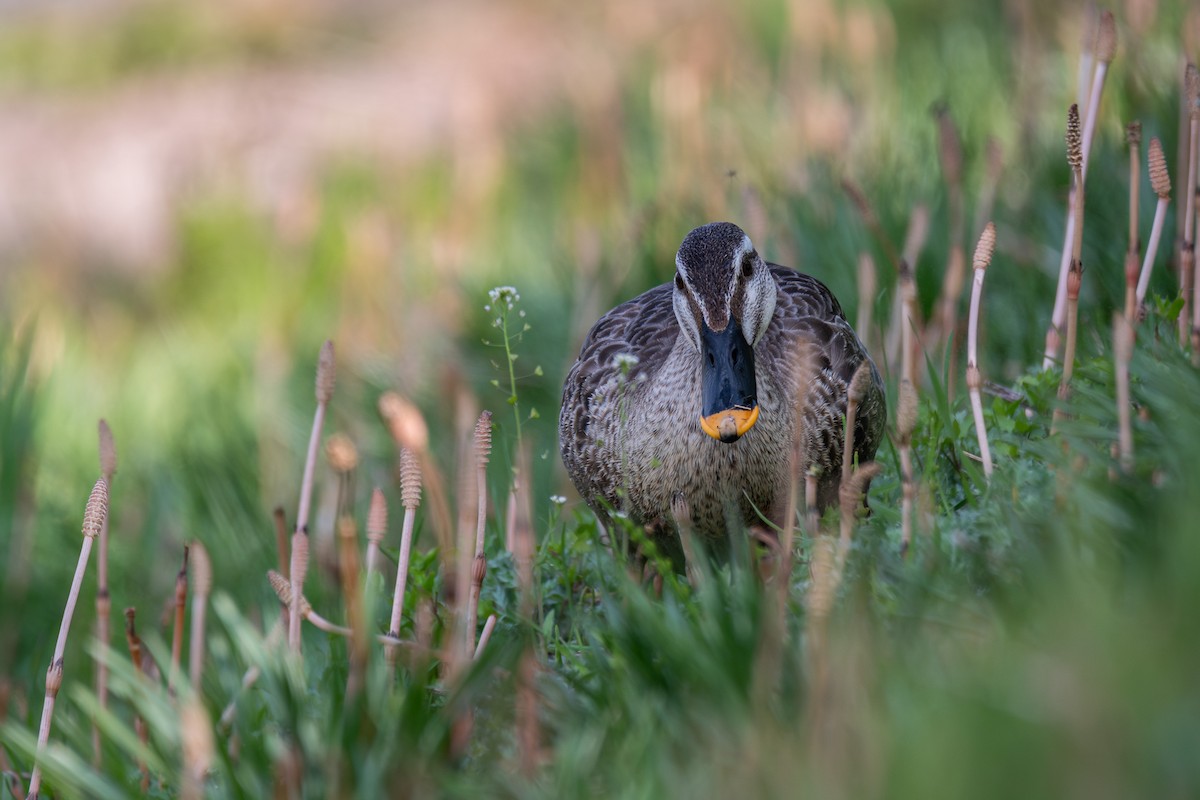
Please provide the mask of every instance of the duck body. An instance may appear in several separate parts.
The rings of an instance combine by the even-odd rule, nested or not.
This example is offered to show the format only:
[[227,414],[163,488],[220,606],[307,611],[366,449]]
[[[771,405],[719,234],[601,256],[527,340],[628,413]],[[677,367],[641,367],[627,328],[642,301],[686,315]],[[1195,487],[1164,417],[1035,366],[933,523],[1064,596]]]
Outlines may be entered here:
[[[818,503],[822,508],[836,502],[842,457],[847,384],[861,362],[871,360],[830,291],[817,279],[760,259],[741,229],[729,223],[715,223],[691,232],[679,252],[676,281],[653,289],[611,310],[594,325],[565,381],[560,422],[560,447],[567,473],[585,501],[606,525],[613,511],[621,511],[659,537],[673,537],[672,499],[680,495],[687,503],[693,532],[714,545],[726,544],[729,532],[765,521],[777,526],[783,523],[792,480],[797,425],[804,466],[818,469]],[[858,414],[854,448],[860,462],[872,459],[881,439],[886,416],[882,383],[872,362],[872,382]],[[722,368],[720,354],[732,355]]]

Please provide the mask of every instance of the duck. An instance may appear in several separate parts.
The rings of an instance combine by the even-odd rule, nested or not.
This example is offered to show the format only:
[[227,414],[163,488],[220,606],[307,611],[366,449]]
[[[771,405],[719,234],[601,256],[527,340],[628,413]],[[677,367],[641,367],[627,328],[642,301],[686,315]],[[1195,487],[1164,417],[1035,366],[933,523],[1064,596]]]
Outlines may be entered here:
[[714,222],[697,227],[684,237],[676,255],[674,279],[615,307],[594,323],[565,379],[559,422],[560,452],[569,478],[606,531],[617,516],[644,527],[652,540],[678,560],[682,553],[673,502],[687,509],[687,527],[712,550],[727,553],[732,536],[756,528],[775,531],[784,525],[797,457],[802,470],[817,473],[817,504],[821,510],[837,502],[843,452],[848,383],[862,362],[870,365],[870,379],[856,416],[853,451],[859,464],[873,459],[885,431],[886,398],[879,372],[830,289],[814,277],[764,260],[744,231],[732,222]]

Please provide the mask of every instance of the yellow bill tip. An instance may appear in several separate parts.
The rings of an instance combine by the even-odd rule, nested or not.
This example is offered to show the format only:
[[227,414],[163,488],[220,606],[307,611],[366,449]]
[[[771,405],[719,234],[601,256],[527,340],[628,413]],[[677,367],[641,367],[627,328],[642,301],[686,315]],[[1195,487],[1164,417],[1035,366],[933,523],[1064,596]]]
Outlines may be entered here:
[[703,431],[714,439],[726,443],[736,441],[756,424],[759,414],[759,408],[757,405],[750,409],[738,408],[724,410],[700,419],[700,424]]

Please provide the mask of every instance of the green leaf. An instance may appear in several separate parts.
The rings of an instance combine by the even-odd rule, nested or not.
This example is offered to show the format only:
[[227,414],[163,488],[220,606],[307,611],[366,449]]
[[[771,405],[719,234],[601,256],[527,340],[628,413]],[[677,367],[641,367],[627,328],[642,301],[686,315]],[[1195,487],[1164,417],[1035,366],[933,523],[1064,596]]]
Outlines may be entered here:
[[1163,316],[1170,321],[1177,321],[1185,301],[1183,297],[1179,296],[1174,299],[1163,311]]

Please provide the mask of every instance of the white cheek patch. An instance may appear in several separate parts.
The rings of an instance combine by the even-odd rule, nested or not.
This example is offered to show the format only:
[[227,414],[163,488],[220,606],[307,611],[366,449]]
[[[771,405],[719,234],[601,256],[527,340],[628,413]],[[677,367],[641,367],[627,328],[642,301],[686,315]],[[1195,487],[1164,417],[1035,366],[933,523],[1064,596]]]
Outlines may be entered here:
[[700,337],[698,325],[686,297],[677,288],[673,290],[673,308],[681,330],[686,334],[698,353],[700,349]]
[[752,346],[756,346],[766,332],[774,313],[776,302],[776,287],[768,272],[761,268],[756,270],[755,275],[745,286],[745,298],[742,322],[742,334]]

